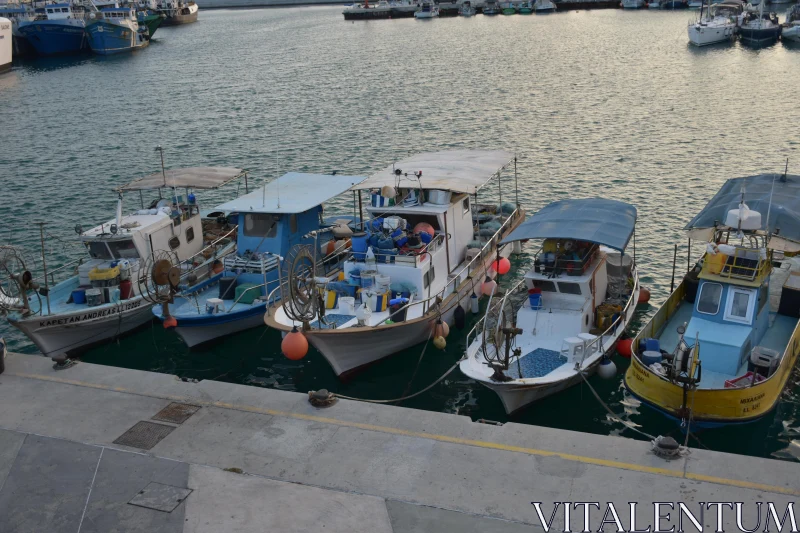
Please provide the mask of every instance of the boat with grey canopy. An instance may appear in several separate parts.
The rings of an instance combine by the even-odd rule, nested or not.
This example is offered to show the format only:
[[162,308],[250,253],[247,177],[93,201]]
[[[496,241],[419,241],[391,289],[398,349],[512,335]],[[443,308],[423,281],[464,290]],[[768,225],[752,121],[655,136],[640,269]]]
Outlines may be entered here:
[[501,241],[501,245],[530,240],[544,241],[534,257],[534,265],[519,283],[502,295],[493,295],[484,316],[468,335],[466,355],[459,365],[462,373],[496,392],[510,415],[535,401],[581,382],[582,374],[591,374],[604,362],[633,316],[640,290],[635,258],[624,253],[634,234],[637,212],[635,206],[614,200],[593,198],[556,201],[543,208]]
[[[4,275],[0,287],[0,304],[10,324],[24,333],[45,355],[58,358],[77,355],[90,347],[124,335],[152,320],[151,303],[144,297],[154,275],[165,276],[176,286],[191,278],[202,278],[208,275],[217,259],[235,250],[235,227],[230,227],[224,219],[204,219],[192,191],[215,189],[246,175],[247,171],[238,168],[194,167],[159,172],[131,182],[117,189],[118,197],[115,217],[87,230],[79,223],[75,228],[78,242],[84,246],[86,255],[48,271],[45,253],[45,233],[42,228],[42,271],[40,277],[33,277],[31,261],[24,253],[14,247],[3,247],[0,257],[0,270]],[[123,192],[140,192],[141,209],[123,215]],[[158,192],[158,197],[146,206],[143,196],[145,191]],[[66,275],[66,279],[56,283],[56,276]]]

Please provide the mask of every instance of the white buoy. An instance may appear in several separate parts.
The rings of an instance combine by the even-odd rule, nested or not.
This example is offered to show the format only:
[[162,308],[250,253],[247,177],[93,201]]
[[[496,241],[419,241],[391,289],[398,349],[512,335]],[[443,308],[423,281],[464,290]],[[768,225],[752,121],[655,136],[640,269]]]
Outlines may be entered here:
[[512,247],[512,252],[514,255],[518,255],[522,253],[522,245],[521,241],[517,241],[519,240],[513,242]]
[[617,370],[615,363],[609,358],[604,358],[601,362],[598,368],[597,372],[600,377],[604,379],[611,379],[616,376]]
[[11,20],[4,18],[0,18],[0,73],[10,70],[12,66],[12,29]]
[[479,312],[479,300],[478,296],[474,293],[473,293],[470,298],[470,302],[471,310],[472,314],[478,314]]

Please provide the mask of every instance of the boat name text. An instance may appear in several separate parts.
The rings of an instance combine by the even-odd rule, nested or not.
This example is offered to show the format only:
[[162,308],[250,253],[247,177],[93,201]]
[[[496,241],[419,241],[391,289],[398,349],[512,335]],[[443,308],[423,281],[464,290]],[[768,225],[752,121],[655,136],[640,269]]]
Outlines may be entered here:
[[141,306],[142,300],[137,300],[126,304],[122,304],[106,309],[87,312],[81,315],[74,315],[66,317],[54,319],[41,320],[38,327],[46,327],[58,325],[66,325],[113,315],[136,308]]

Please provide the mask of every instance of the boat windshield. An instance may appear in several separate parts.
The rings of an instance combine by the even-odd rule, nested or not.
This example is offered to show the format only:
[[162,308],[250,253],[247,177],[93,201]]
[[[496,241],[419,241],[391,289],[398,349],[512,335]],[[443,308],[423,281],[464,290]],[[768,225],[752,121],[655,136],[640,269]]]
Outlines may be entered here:
[[111,260],[113,257],[105,242],[101,241],[89,241],[84,243],[88,247],[89,254],[92,258],[97,259]]
[[138,252],[131,238],[126,240],[110,241],[109,240],[108,245],[115,259],[133,259],[138,258]]

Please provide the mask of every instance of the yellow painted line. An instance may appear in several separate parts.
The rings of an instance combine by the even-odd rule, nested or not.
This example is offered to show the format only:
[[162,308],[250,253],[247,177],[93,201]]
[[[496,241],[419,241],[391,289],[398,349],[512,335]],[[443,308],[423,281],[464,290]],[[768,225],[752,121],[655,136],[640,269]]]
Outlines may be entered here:
[[761,491],[800,496],[800,490],[790,488],[707,475],[617,461],[517,446],[487,441],[476,440],[375,425],[307,414],[297,413],[217,401],[210,401],[189,397],[165,395],[151,395],[129,390],[124,388],[35,374],[6,372],[7,375],[97,389],[175,401],[186,402],[193,404],[310,421],[389,434],[426,439],[487,449],[519,453],[542,457],[555,457],[574,462],[624,470],[711,483]]

